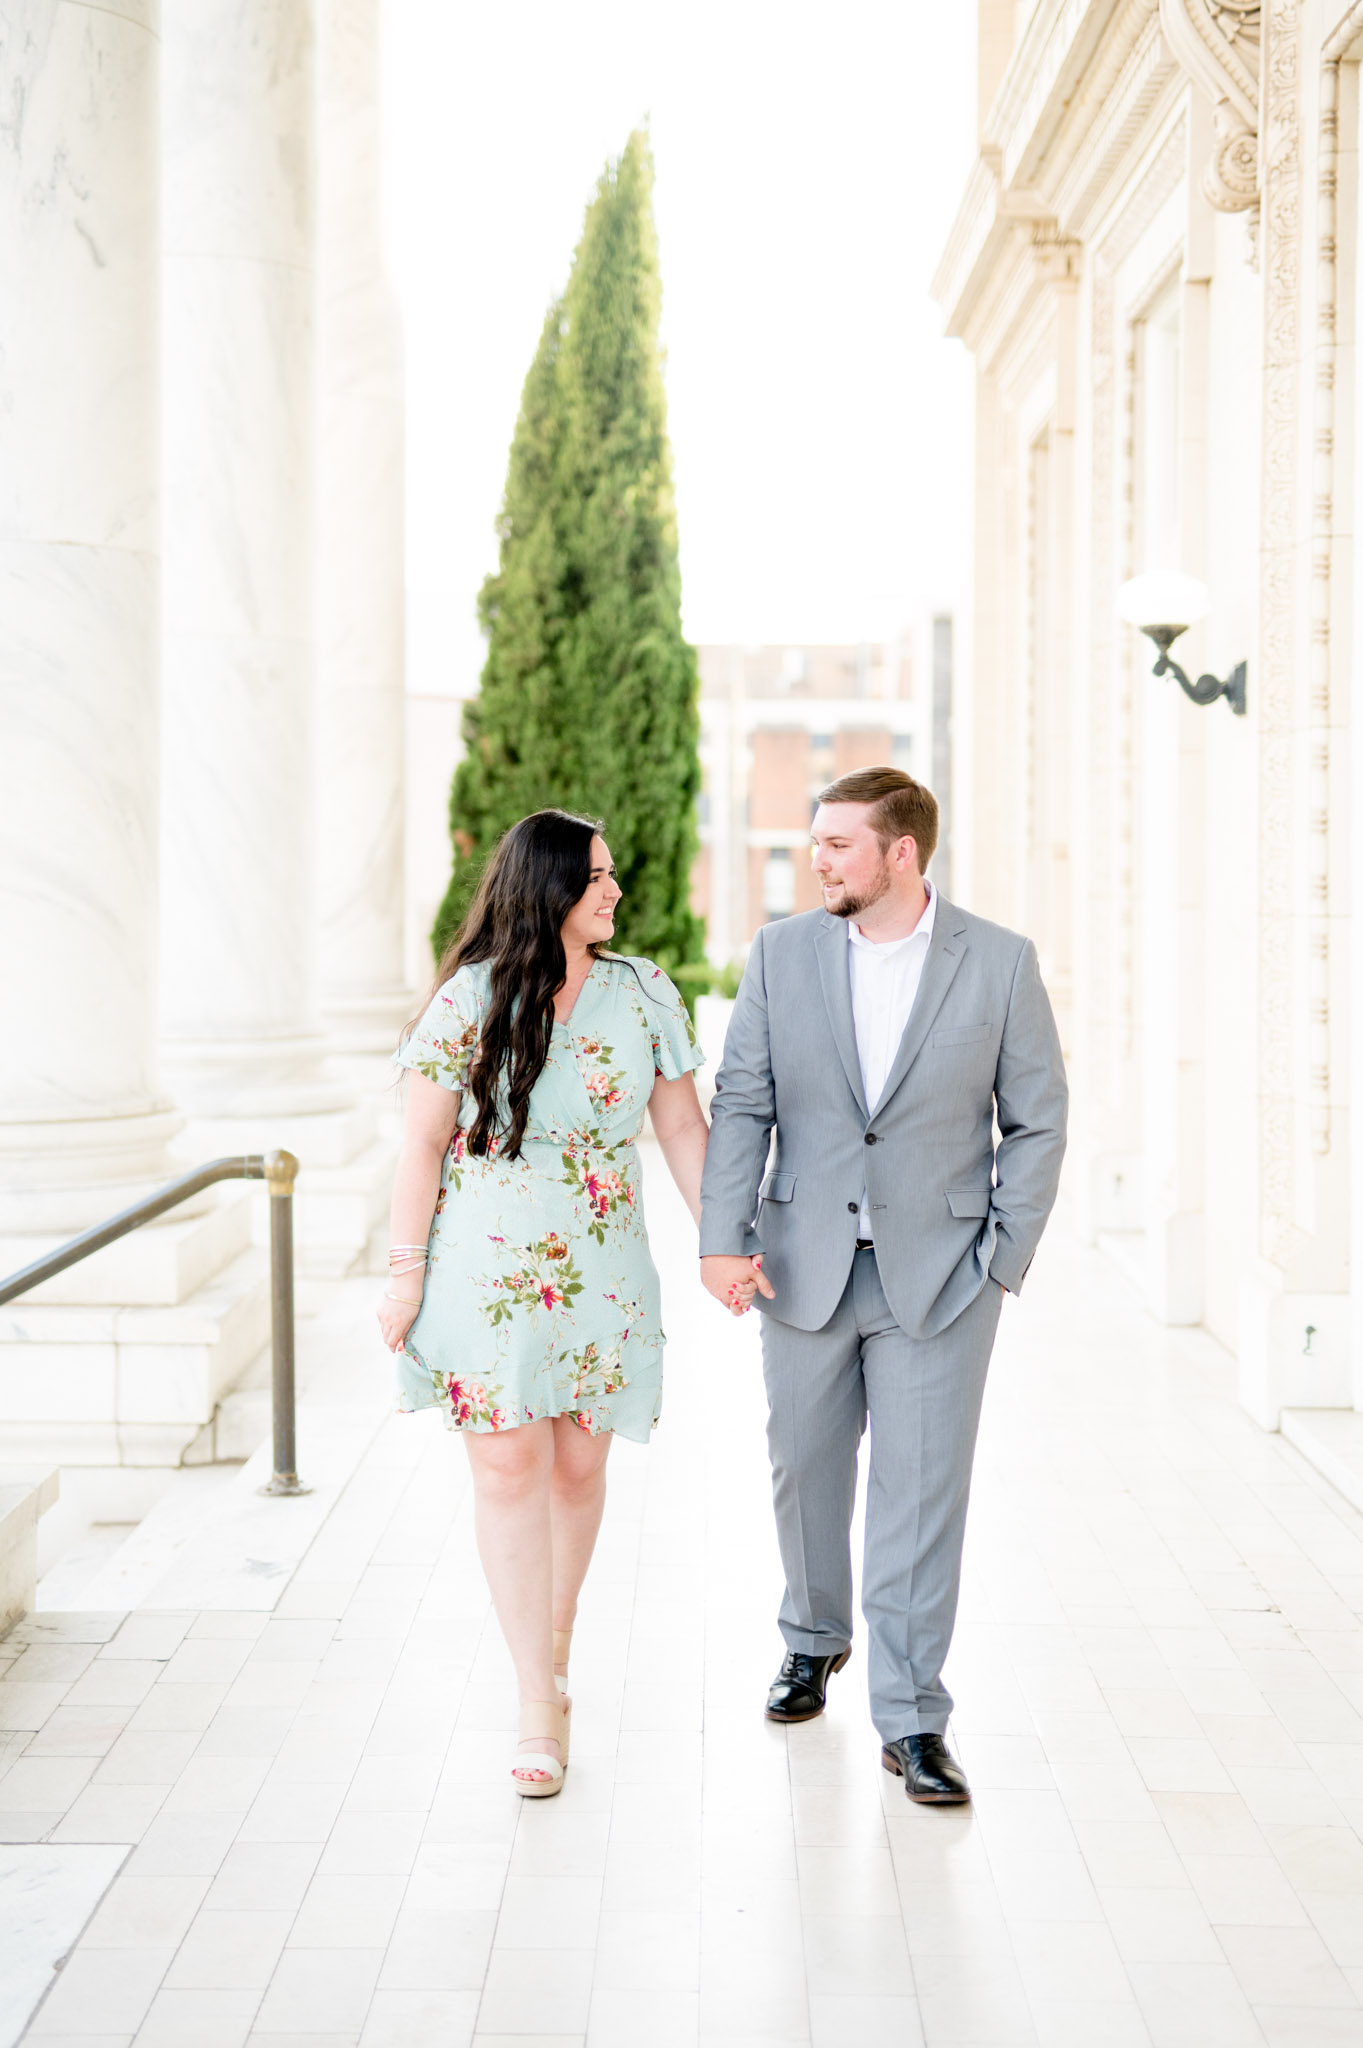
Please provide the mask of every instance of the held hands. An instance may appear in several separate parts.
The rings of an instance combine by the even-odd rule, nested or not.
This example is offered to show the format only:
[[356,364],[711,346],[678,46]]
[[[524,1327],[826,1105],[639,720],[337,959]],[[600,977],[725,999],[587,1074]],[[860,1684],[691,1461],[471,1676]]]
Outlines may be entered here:
[[775,1290],[762,1271],[762,1258],[760,1254],[754,1257],[731,1255],[709,1255],[701,1257],[700,1268],[702,1283],[708,1292],[736,1317],[745,1314],[751,1306],[755,1293],[760,1291],[766,1299],[775,1299]]

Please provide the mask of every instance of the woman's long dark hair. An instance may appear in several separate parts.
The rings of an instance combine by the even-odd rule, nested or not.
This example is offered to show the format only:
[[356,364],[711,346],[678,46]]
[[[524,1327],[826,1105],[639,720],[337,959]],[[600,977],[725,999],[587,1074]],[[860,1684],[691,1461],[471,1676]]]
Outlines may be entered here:
[[[440,960],[435,985],[439,988],[463,964],[486,961],[491,965],[490,1001],[467,1082],[478,1113],[465,1141],[469,1152],[485,1157],[494,1136],[502,1157],[517,1158],[526,1128],[530,1094],[547,1060],[552,1030],[554,998],[566,977],[566,957],[560,927],[590,885],[592,837],[601,829],[599,823],[556,809],[545,809],[523,818],[505,834],[486,865],[466,918]],[[503,1088],[508,1124],[500,1129],[497,1096]],[[603,947],[593,943],[588,949],[597,957]]]

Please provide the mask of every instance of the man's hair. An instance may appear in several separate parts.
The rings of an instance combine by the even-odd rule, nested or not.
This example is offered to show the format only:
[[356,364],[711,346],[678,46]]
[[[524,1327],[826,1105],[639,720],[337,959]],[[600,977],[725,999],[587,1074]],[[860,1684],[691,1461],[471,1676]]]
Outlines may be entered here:
[[906,835],[915,838],[920,873],[925,873],[938,842],[939,820],[938,802],[930,790],[902,771],[885,765],[856,770],[839,778],[819,792],[820,804],[851,803],[873,805],[868,821],[884,852],[890,843]]

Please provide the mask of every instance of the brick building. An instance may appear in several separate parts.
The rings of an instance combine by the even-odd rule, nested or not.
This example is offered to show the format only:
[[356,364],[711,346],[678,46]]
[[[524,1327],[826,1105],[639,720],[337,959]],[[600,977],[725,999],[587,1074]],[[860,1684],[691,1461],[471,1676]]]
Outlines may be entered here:
[[[707,921],[709,954],[716,963],[741,960],[759,924],[818,906],[820,898],[808,865],[808,830],[818,791],[836,777],[858,767],[889,762],[933,783],[949,775],[945,746],[950,683],[951,620],[940,616],[886,644],[751,647],[703,645],[699,648],[702,731],[701,849],[694,872],[693,902]],[[918,689],[915,678],[926,674],[931,684]]]

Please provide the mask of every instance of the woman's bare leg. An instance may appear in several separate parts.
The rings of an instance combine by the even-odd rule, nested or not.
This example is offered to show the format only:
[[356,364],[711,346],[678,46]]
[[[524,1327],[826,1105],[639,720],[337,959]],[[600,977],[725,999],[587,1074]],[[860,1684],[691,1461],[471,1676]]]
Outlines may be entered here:
[[580,1591],[592,1557],[604,1509],[606,1490],[606,1462],[613,1436],[608,1432],[592,1438],[567,1415],[553,1419],[554,1455],[550,1500],[552,1548],[552,1625],[555,1630],[572,1630]]
[[[553,1550],[551,1531],[551,1489],[556,1449],[553,1422],[543,1419],[499,1433],[463,1432],[473,1478],[475,1525],[479,1554],[500,1626],[515,1668],[521,1704],[553,1701],[557,1696],[552,1667]],[[544,1737],[523,1746],[544,1747]]]

